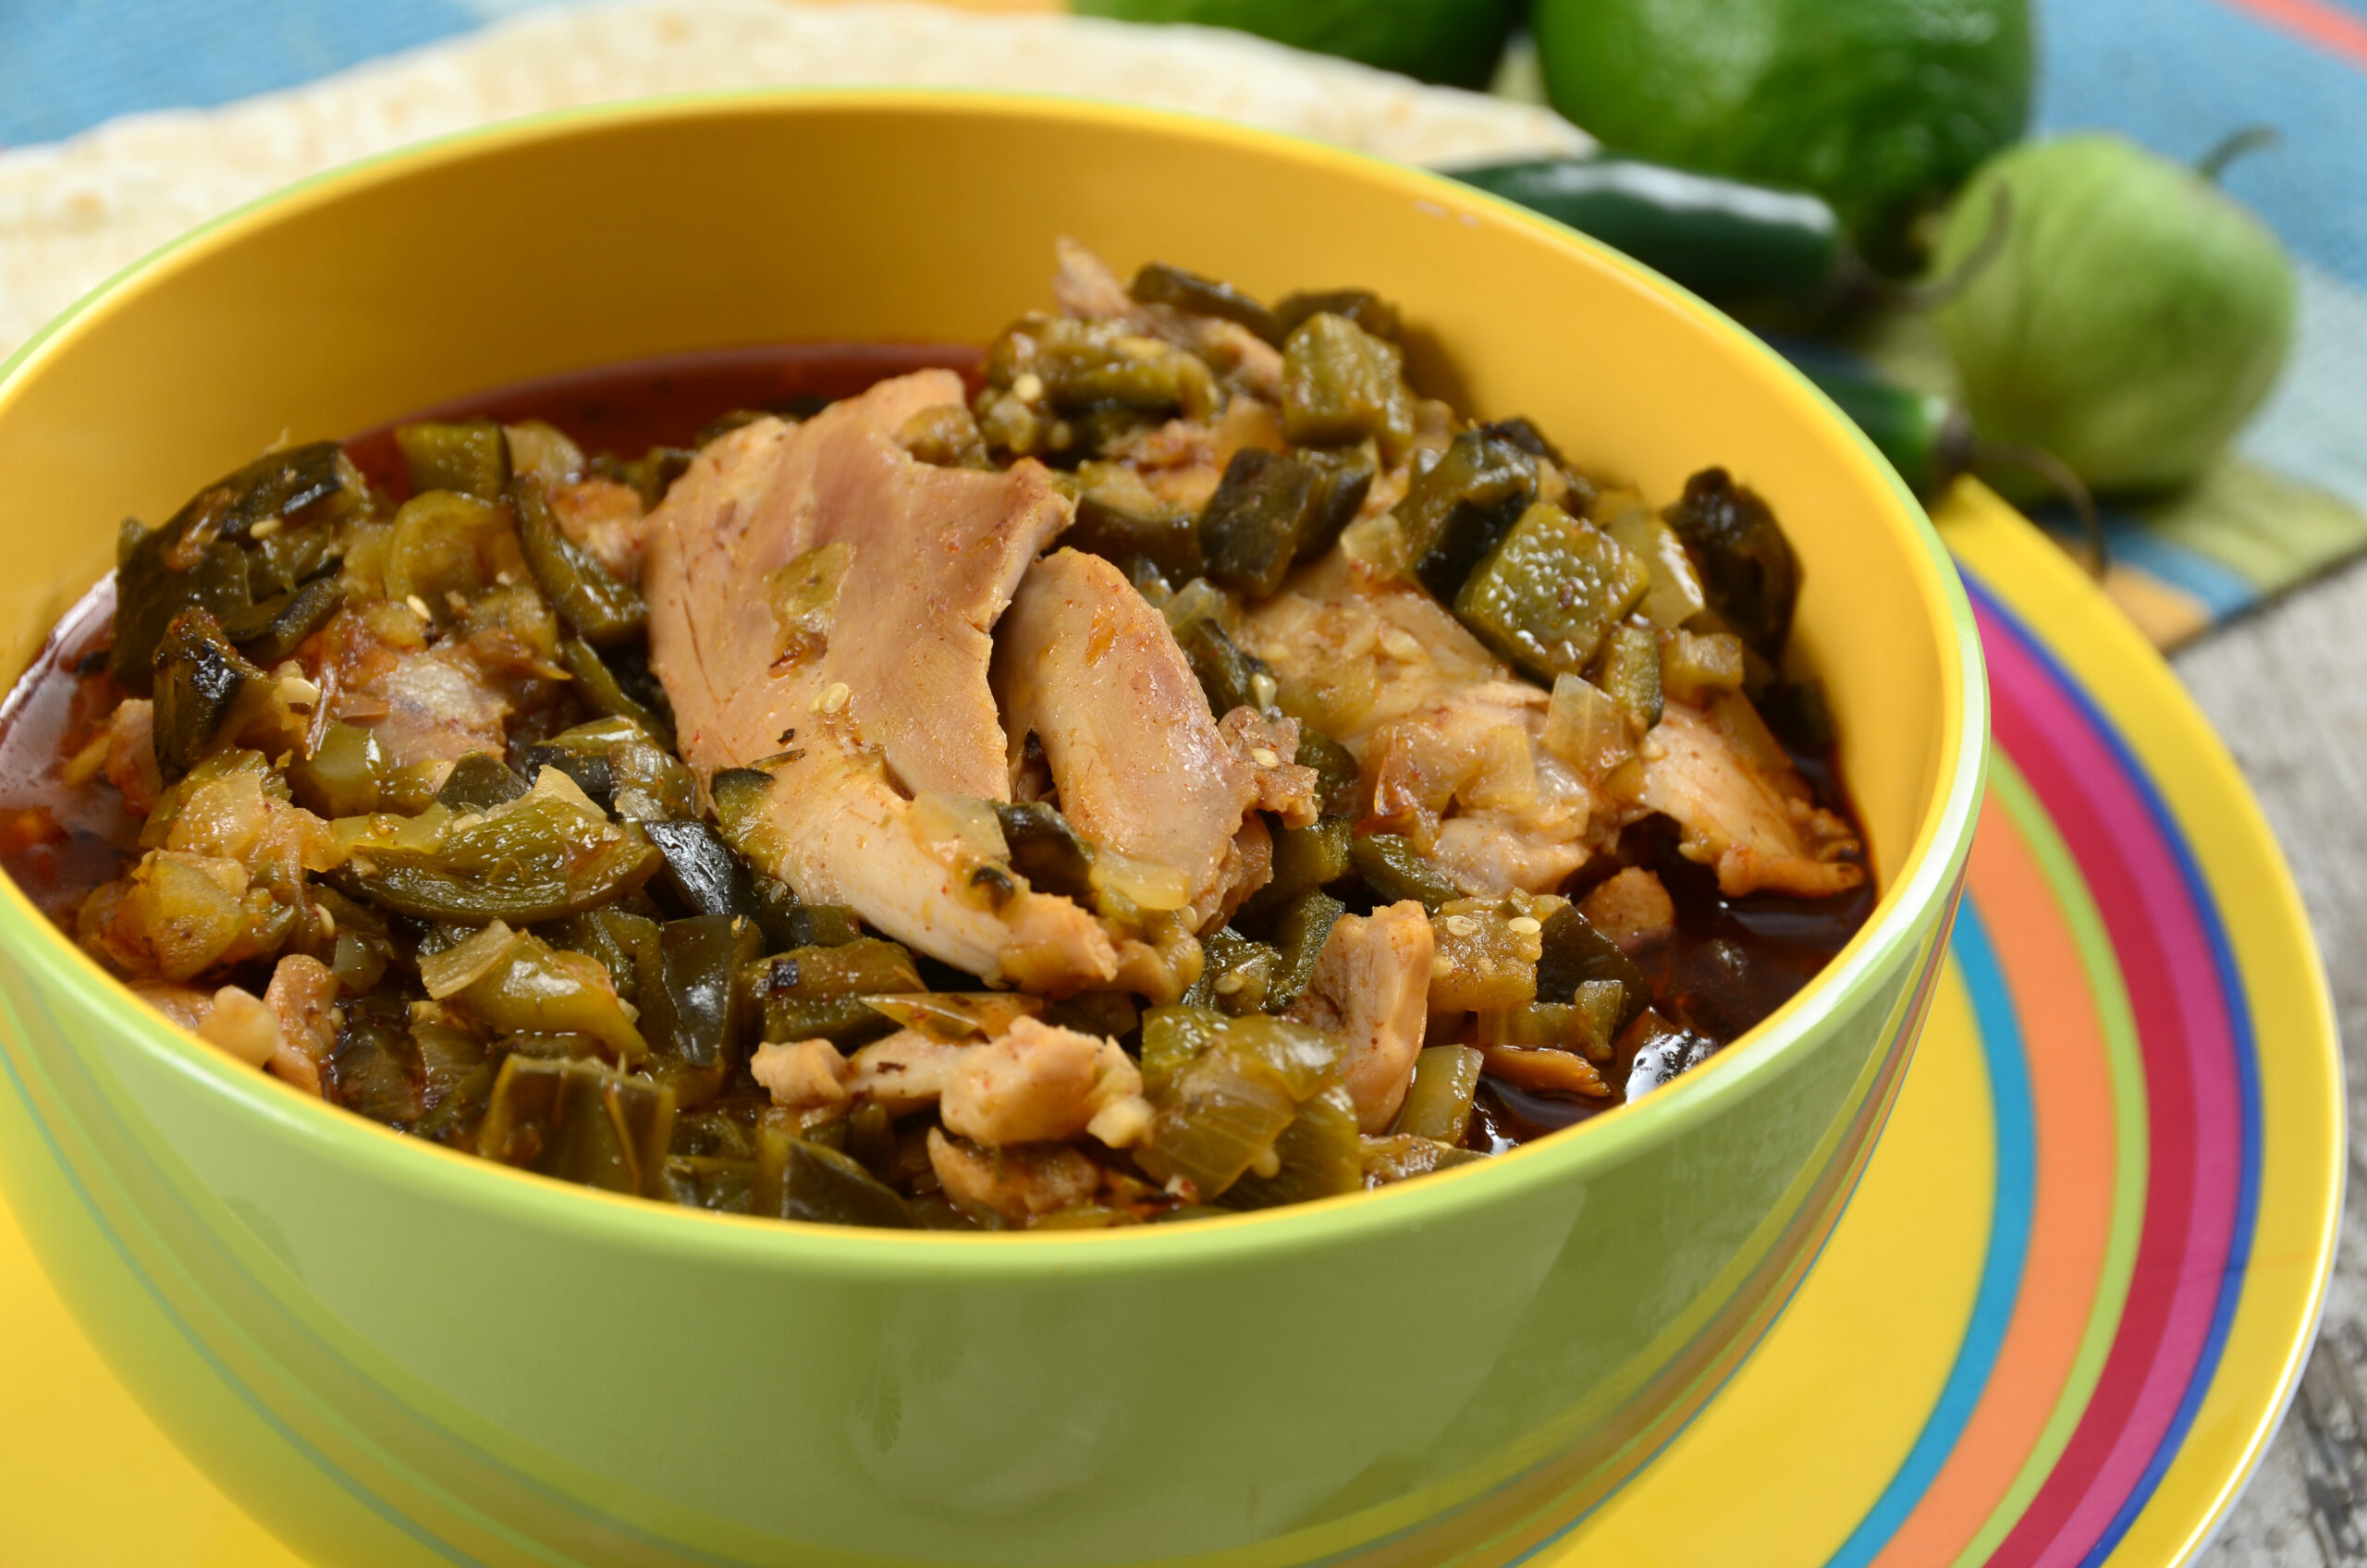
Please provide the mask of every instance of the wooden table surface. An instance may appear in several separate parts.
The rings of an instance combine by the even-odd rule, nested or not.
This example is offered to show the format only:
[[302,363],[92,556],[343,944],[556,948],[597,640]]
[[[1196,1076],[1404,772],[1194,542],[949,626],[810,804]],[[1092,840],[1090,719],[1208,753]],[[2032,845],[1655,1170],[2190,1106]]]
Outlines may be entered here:
[[[2241,765],[2285,849],[2319,938],[2345,1043],[2352,1145],[2349,1171],[2361,1173],[2361,1116],[2367,1106],[2367,677],[2362,676],[2359,641],[2367,625],[2367,564],[2361,564],[2223,630],[2174,657],[2174,666]],[[2295,1403],[2262,1468],[2202,1562],[2210,1568],[2314,1568],[2367,1564],[2367,1217],[2352,1207],[2345,1215],[2341,1249],[2320,1337]]]

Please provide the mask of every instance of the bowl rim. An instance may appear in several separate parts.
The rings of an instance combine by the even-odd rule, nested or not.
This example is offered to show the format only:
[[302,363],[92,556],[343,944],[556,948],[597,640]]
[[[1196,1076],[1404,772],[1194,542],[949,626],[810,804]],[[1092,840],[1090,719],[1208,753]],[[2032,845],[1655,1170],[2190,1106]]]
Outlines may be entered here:
[[717,1213],[579,1186],[428,1143],[355,1115],[235,1060],[153,1011],[35,908],[13,879],[0,875],[0,941],[30,975],[93,1002],[100,1020],[164,1067],[384,1184],[440,1204],[503,1209],[515,1221],[657,1256],[721,1257],[744,1268],[890,1277],[959,1267],[975,1275],[1029,1275],[1084,1263],[1069,1249],[1091,1247],[1094,1266],[1140,1274],[1204,1267],[1214,1254],[1240,1260],[1278,1250],[1302,1252],[1442,1222],[1637,1155],[1716,1114],[1773,1072],[1918,938],[1924,914],[1949,900],[1968,851],[1989,755],[1988,690],[1979,640],[1963,583],[1926,513],[1890,464],[1833,402],[1764,342],[1686,289],[1590,237],[1442,175],[1314,140],[1207,116],[1082,96],[989,89],[882,87],[778,87],[692,92],[557,109],[440,136],[323,171],[245,202],[162,244],[85,293],[0,362],[0,420],[25,384],[92,324],[198,263],[293,214],[334,203],[350,192],[521,146],[636,126],[752,117],[882,114],[935,118],[1036,119],[1200,140],[1395,191],[1428,206],[1486,214],[1656,293],[1772,379],[1772,390],[1839,439],[1842,456],[1893,500],[1887,524],[1904,533],[1925,622],[1941,635],[1939,773],[1895,880],[1849,942],[1797,993],[1675,1086],[1488,1159],[1391,1186],[1180,1225],[1012,1232],[893,1231]]

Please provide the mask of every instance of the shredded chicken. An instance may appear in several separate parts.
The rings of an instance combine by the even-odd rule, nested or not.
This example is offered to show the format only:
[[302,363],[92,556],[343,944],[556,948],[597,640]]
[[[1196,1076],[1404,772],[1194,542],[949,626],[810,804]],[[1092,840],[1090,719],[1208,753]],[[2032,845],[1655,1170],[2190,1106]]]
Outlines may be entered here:
[[[914,794],[1007,800],[1006,744],[987,677],[992,627],[1030,560],[1068,522],[1070,508],[1033,461],[997,473],[916,463],[892,438],[917,410],[963,398],[951,372],[926,372],[884,382],[798,427],[763,419],[709,445],[650,519],[644,589],[650,602],[652,662],[674,705],[683,757],[701,777],[764,761],[775,779],[767,817],[774,870],[808,901],[844,903],[893,937],[974,974],[1049,992],[1110,982],[1119,964],[1110,939],[1091,915],[1068,900],[1024,890],[996,907],[968,886],[977,846],[935,837],[915,817]],[[820,637],[791,640],[767,586],[791,566],[837,573],[820,610]]]
[[153,704],[150,700],[132,698],[120,704],[108,723],[104,776],[121,793],[126,811],[141,818],[153,810],[164,786],[153,745]]
[[850,1103],[851,1092],[846,1084],[852,1066],[832,1043],[822,1038],[791,1043],[768,1043],[758,1046],[750,1057],[750,1072],[757,1084],[767,1090],[775,1106],[793,1110],[833,1109]]
[[1647,740],[1642,803],[1674,818],[1684,832],[1679,852],[1717,871],[1721,891],[1732,898],[1763,889],[1817,899],[1847,890],[1863,882],[1863,865],[1843,857],[1857,853],[1858,844],[1847,822],[1814,804],[1809,789],[1745,696],[1729,691],[1719,694],[1706,710],[1671,702]]
[[1621,823],[1570,768],[1539,746],[1549,693],[1515,679],[1443,606],[1420,590],[1387,581],[1337,549],[1245,613],[1241,641],[1317,708],[1313,720],[1357,755],[1367,808],[1359,830],[1401,833],[1467,890],[1492,895],[1551,890],[1607,843]]
[[398,766],[456,759],[472,753],[503,753],[509,719],[525,704],[521,680],[547,680],[564,671],[545,672],[509,635],[451,635],[430,643],[428,623],[411,607],[394,601],[376,601],[359,610],[342,610],[321,633],[324,688],[331,716],[370,730],[391,763]]
[[224,986],[215,992],[211,1006],[195,1030],[200,1036],[249,1066],[261,1067],[270,1060],[280,1047],[280,1032],[274,1014],[262,999],[236,986]]
[[1434,945],[1432,927],[1421,903],[1404,900],[1375,911],[1371,916],[1342,915],[1335,923],[1318,956],[1306,993],[1293,1008],[1289,1016],[1344,1037],[1343,1075],[1365,1133],[1384,1133],[1401,1109],[1426,1030]]
[[[1221,910],[1229,850],[1244,829],[1244,815],[1271,797],[1302,804],[1301,824],[1311,819],[1312,770],[1294,769],[1303,779],[1281,776],[1291,754],[1269,749],[1283,742],[1259,727],[1254,738],[1260,761],[1211,717],[1206,698],[1162,615],[1107,560],[1065,548],[1034,564],[1024,579],[997,632],[993,680],[1016,742],[1032,733],[1041,745],[1063,813],[1084,836],[1100,846],[1183,873],[1196,927]],[[1295,750],[1296,727],[1286,720],[1289,745]]]
[[933,1128],[927,1133],[927,1149],[932,1168],[948,1197],[966,1209],[992,1213],[1010,1224],[1021,1224],[1036,1217],[1090,1202],[1099,1186],[1099,1170],[1091,1159],[1072,1145],[1058,1144],[1024,1145],[995,1149],[982,1149]]
[[1106,1144],[1120,1147],[1140,1140],[1151,1119],[1137,1067],[1116,1043],[1022,1016],[996,1040],[966,1048],[944,1085],[939,1109],[947,1129],[987,1146],[1068,1140],[1088,1132]]
[[892,1117],[904,1115],[936,1104],[968,1046],[938,1040],[917,1030],[905,1029],[860,1048],[852,1056],[844,1085],[851,1096],[879,1106]]
[[548,496],[552,514],[563,534],[583,548],[621,582],[634,582],[640,574],[644,515],[639,492],[627,485],[600,477],[551,485]]
[[335,1047],[343,1019],[339,1005],[340,985],[335,974],[325,964],[306,955],[293,954],[279,958],[263,999],[276,1022],[276,1044],[267,1065],[275,1076],[316,1095],[321,1093],[321,1073]]
[[1597,930],[1632,955],[1668,938],[1674,929],[1674,906],[1656,873],[1642,867],[1626,867],[1588,891],[1579,905],[1580,913]]

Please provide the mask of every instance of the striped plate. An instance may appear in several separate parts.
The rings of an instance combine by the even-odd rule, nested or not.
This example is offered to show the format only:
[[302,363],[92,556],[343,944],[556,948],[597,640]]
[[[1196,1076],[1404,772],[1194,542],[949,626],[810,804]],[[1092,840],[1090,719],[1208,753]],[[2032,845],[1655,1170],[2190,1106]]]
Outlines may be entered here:
[[[1975,1564],[2167,1568],[2200,1549],[2266,1444],[2307,1351],[2331,1260],[2343,1165],[2340,1073],[2329,1004],[2306,924],[2274,843],[2232,765],[2157,657],[2087,582],[2011,511],[1967,486],[1941,521],[1968,574],[1991,666],[1998,750],[1950,965],[1915,1062],[1846,1217],[1775,1329],[1707,1410],[1616,1497],[1521,1560],[1530,1563],[1918,1568]],[[169,1447],[96,1361],[0,1214],[0,1561],[64,1567],[272,1568],[294,1562]]]

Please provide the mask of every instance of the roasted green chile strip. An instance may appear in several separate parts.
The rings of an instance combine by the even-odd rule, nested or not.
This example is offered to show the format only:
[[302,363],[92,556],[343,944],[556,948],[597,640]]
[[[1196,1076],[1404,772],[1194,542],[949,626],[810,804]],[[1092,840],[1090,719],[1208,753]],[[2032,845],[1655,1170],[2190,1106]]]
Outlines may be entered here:
[[1286,454],[1245,447],[1234,454],[1198,522],[1199,545],[1208,578],[1220,585],[1257,598],[1271,594],[1292,564],[1325,549],[1359,509],[1374,478],[1370,466],[1360,461],[1327,459],[1312,454]]
[[155,654],[153,741],[159,769],[167,782],[186,773],[210,752],[242,692],[264,675],[240,655],[223,636],[218,622],[204,610],[192,608],[176,618]]
[[513,1053],[501,1065],[479,1133],[477,1151],[485,1158],[582,1184],[617,1192],[663,1196],[663,1169],[677,1106],[672,1087],[581,1060],[532,1058]]
[[328,623],[343,606],[346,594],[342,583],[325,576],[226,617],[222,624],[225,637],[264,668],[292,656],[304,641]]
[[662,926],[654,975],[644,972],[641,986],[642,1026],[661,1063],[698,1076],[697,1100],[708,1098],[738,1059],[753,1016],[745,993],[737,982],[742,969],[757,958],[761,942],[753,920],[729,914],[704,914],[665,923]]
[[1536,459],[1510,442],[1481,431],[1467,431],[1456,435],[1440,460],[1415,479],[1392,512],[1417,578],[1441,600],[1452,605],[1471,571],[1537,497]]
[[1624,988],[1616,1026],[1623,1029],[1650,1002],[1650,987],[1641,969],[1611,939],[1599,932],[1573,904],[1556,910],[1542,923],[1542,954],[1538,962],[1536,999],[1541,1003],[1571,1003],[1581,982],[1615,981]]
[[1710,468],[1688,478],[1682,497],[1662,513],[1698,562],[1711,606],[1744,641],[1771,661],[1779,657],[1792,621],[1799,587],[1798,562],[1767,503],[1748,488],[1735,484],[1723,468]]
[[1464,894],[1438,866],[1421,855],[1409,840],[1398,835],[1374,834],[1355,839],[1351,852],[1355,871],[1382,903],[1412,899],[1432,912]]
[[1090,903],[1097,893],[1091,879],[1094,863],[1093,846],[1077,834],[1062,814],[1048,803],[1031,802],[1017,804],[997,804],[994,808],[1008,847],[1010,867],[1038,891],[1062,895]]
[[1457,616],[1496,653],[1540,680],[1584,671],[1612,630],[1640,600],[1650,582],[1649,569],[1605,533],[1547,502],[1531,505],[1470,572],[1453,604]]
[[521,800],[473,820],[462,820],[434,850],[413,850],[383,839],[359,839],[353,857],[331,876],[351,894],[414,918],[479,925],[497,918],[515,924],[559,917],[593,908],[639,887],[660,868],[661,857],[640,839],[606,823],[595,823],[575,810],[544,800]]
[[618,645],[639,636],[646,624],[647,607],[636,590],[614,578],[600,562],[563,534],[552,514],[539,484],[520,480],[509,486],[510,502],[518,520],[520,543],[536,583],[560,617],[583,640],[596,648]]
[[493,502],[502,500],[511,477],[511,458],[503,428],[491,419],[459,422],[425,422],[398,426],[393,436],[403,459],[411,492],[415,495],[439,489],[458,492]]
[[758,1150],[751,1195],[753,1212],[778,1219],[874,1228],[910,1229],[914,1222],[906,1202],[851,1155],[767,1125],[758,1130]]
[[1162,263],[1149,263],[1139,270],[1128,290],[1136,302],[1169,306],[1185,312],[1233,321],[1279,347],[1283,334],[1272,312],[1258,301],[1231,285]]

